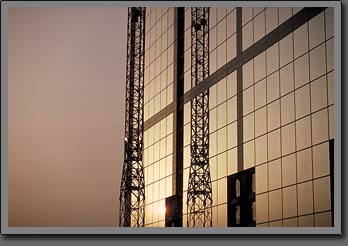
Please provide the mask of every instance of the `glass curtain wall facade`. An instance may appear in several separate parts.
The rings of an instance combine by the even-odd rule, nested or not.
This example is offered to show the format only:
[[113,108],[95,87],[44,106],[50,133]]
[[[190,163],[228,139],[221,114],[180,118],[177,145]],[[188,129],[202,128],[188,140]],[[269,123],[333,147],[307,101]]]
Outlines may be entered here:
[[[209,27],[210,76],[195,88],[191,88],[191,8],[146,8],[145,58],[145,105],[144,158],[146,193],[145,225],[151,227],[165,227],[165,199],[174,195],[182,196],[182,227],[187,225],[187,191],[190,161],[190,143],[191,99],[205,89],[209,90],[209,134],[210,139],[209,156],[213,198],[213,226],[224,227],[242,224],[241,205],[232,206],[234,197],[242,196],[243,190],[239,182],[233,184],[233,193],[230,180],[246,172],[250,174],[250,213],[251,226],[295,227],[300,226],[332,226],[333,221],[332,182],[334,119],[333,8],[293,8],[289,7],[255,8],[250,7],[232,8],[210,8]],[[183,64],[183,69],[178,69],[178,58]]]

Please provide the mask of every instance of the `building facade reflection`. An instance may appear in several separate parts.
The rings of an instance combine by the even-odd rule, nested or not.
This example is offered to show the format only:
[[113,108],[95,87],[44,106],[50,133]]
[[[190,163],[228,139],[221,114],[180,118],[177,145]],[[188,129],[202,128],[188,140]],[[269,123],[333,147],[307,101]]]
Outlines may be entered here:
[[[334,47],[333,8],[293,8],[289,7],[255,8],[210,8],[209,24],[210,28],[210,77],[196,88],[191,88],[191,8],[146,8],[144,119],[145,123],[144,140],[144,165],[146,189],[145,225],[151,227],[164,227],[166,223],[166,198],[177,195],[182,197],[181,211],[182,227],[187,225],[187,208],[186,204],[190,159],[190,128],[191,114],[190,101],[194,95],[205,89],[209,89],[209,120],[210,143],[209,152],[213,197],[213,226],[221,227],[232,226],[259,226],[282,227],[333,226],[332,180],[334,127],[334,72],[333,53]],[[178,59],[185,61],[183,71],[178,73]],[[246,191],[248,199],[234,199],[243,196]],[[178,89],[183,80],[183,90]],[[184,27],[180,34],[180,25]]]

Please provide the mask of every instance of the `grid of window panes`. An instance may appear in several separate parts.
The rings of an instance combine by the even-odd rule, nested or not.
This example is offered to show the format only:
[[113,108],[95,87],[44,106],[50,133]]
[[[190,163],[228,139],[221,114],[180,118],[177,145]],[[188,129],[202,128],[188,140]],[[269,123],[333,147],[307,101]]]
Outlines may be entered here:
[[[329,8],[282,39],[247,63],[243,65],[243,127],[244,169],[256,166],[256,226],[331,226],[331,214],[329,152],[329,139],[333,138],[333,41],[333,9]],[[260,38],[275,28],[300,9],[282,8],[271,8],[263,9],[243,8],[243,50],[249,47]]]
[[[183,153],[183,227],[187,227],[187,193],[189,173],[189,169],[191,161],[190,150],[190,145],[191,129],[190,125],[191,119],[191,103],[189,102],[184,105],[184,135],[183,144],[184,148]],[[184,94],[191,89],[191,20],[191,8],[188,6],[185,10],[185,21],[184,28],[185,32],[184,37]]]
[[[321,226],[330,225],[330,196],[328,139],[333,139],[333,9],[328,9],[260,54],[243,66],[243,127],[244,169],[256,166],[256,226]],[[211,87],[209,104],[210,112],[210,166],[213,194],[213,226],[226,226],[227,203],[227,176],[237,172],[237,90],[236,71],[235,71]],[[236,56],[236,24],[235,9],[211,8],[210,57],[210,73],[214,72]],[[302,8],[243,8],[242,29],[242,50],[246,49],[298,12]],[[190,138],[190,103],[184,106],[184,214],[186,213],[186,201],[190,156],[189,142]],[[231,32],[227,32],[225,28],[226,23]],[[188,217],[184,216],[184,226]]]
[[[329,226],[331,221],[329,150],[328,141],[334,138],[333,21],[333,8],[329,8],[312,19],[248,62],[243,65],[243,128],[244,170],[255,166],[256,206],[256,226]],[[237,172],[237,70],[210,87],[209,116],[210,145],[209,150],[213,197],[213,226],[227,226],[227,176]],[[210,75],[237,55],[236,40],[236,8],[210,8]],[[242,51],[249,47],[297,13],[301,8],[242,8]],[[184,115],[183,226],[187,223],[187,209],[186,205],[190,158],[190,136],[191,106],[189,102],[184,105]],[[185,8],[185,37],[184,92],[191,90],[191,17],[190,8]],[[151,208],[147,206],[146,217],[151,216],[159,211],[157,202],[164,206],[164,200],[150,198],[147,190],[147,204],[153,204]],[[164,226],[164,212],[158,220],[147,219],[146,226]],[[156,107],[147,100],[145,108]],[[146,180],[150,175],[145,171]],[[169,163],[171,169],[172,159]]]
[[214,72],[220,68],[236,56],[236,8],[230,8],[216,7],[214,8],[210,8],[209,27],[210,27],[209,40],[210,62],[210,74],[214,73]]
[[[214,73],[218,69],[236,56],[236,8],[210,7],[209,24],[210,31],[209,35],[210,69],[210,74]],[[185,34],[184,75],[184,91],[185,93],[191,89],[191,8],[185,8]]]
[[165,198],[172,195],[172,181],[173,149],[173,114],[169,115],[144,132],[144,165],[145,181],[146,207],[145,226],[164,227],[165,221]]
[[145,105],[144,112],[144,119],[145,121],[173,102],[173,92],[174,44],[174,8],[162,8],[158,7],[154,8],[149,7],[146,12],[145,39],[145,69],[144,76],[145,78],[144,82],[145,86],[144,91],[144,101]]
[[[209,44],[210,58],[210,75],[214,72],[228,61],[232,59],[236,56],[236,8],[222,8],[212,7],[210,10],[209,24],[210,30]],[[227,181],[226,174],[222,171],[218,174],[225,176],[218,181],[216,169],[217,156],[210,160],[210,166],[212,175],[213,201],[218,201],[219,206],[214,206],[212,211],[213,215],[213,226],[227,226],[226,218],[227,210]],[[190,126],[191,116],[190,101],[184,105],[184,153],[183,197],[183,226],[187,225],[187,207],[186,203],[190,161],[190,137],[191,131]],[[185,41],[184,92],[191,90],[191,8],[185,8]],[[236,94],[236,73],[234,73],[227,78],[233,81],[228,85],[232,85],[230,92]],[[236,103],[236,96],[233,101],[229,100],[229,106],[234,107],[231,104]],[[216,142],[210,138],[210,146],[216,146]],[[227,153],[219,158],[227,158]],[[210,115],[210,119],[215,119],[213,115]],[[226,87],[223,89],[226,94]],[[234,84],[235,92],[232,88]],[[210,101],[210,109],[211,107],[211,99]],[[220,189],[218,194],[218,186]],[[211,124],[210,131],[211,133]]]
[[236,71],[233,72],[210,88],[209,109],[210,109],[209,124],[210,142],[209,151],[213,198],[213,226],[223,227],[227,226],[227,176],[228,176],[237,172],[237,80]]
[[[153,116],[168,105],[173,102],[173,83],[174,73],[173,69],[174,59],[174,8],[162,8],[158,7],[154,8],[147,8],[146,18],[145,45],[145,62],[144,117],[145,121]],[[165,198],[172,195],[172,181],[173,149],[173,114],[171,114],[155,124],[144,132],[144,158],[145,192],[146,196],[145,203],[145,226],[152,227],[164,227],[165,223]]]

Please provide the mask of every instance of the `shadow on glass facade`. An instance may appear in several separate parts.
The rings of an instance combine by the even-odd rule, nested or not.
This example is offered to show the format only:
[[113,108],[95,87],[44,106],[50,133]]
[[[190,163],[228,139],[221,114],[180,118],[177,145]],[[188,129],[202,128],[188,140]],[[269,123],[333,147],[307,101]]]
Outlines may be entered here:
[[[195,88],[191,88],[191,8],[147,8],[145,43],[145,104],[144,159],[146,191],[145,225],[150,227],[187,226],[187,191],[190,161],[190,127],[191,115],[190,100],[208,88],[210,94],[209,105],[209,125],[210,139],[209,156],[213,198],[213,226],[263,226],[276,227],[333,226],[333,212],[332,191],[334,120],[333,8],[293,8],[289,7],[255,8],[210,8],[210,38],[209,42],[210,58],[210,76]],[[182,215],[178,216],[173,212],[180,208]]]

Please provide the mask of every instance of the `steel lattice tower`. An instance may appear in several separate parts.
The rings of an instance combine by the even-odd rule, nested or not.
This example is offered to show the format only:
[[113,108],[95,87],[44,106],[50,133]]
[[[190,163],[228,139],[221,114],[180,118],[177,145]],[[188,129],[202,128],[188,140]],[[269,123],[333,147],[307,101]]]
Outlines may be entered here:
[[[210,172],[209,163],[209,89],[196,96],[191,102],[191,160],[187,198],[187,209],[188,215],[187,226],[192,227],[201,227],[212,226],[212,193]],[[209,76],[209,8],[205,7],[195,7],[190,9],[192,14],[191,37],[192,41],[191,52],[191,59],[192,63],[191,78],[192,88]]]
[[145,190],[144,173],[142,160],[143,142],[143,128],[144,96],[144,58],[145,24],[145,7],[133,7],[128,9],[128,26],[127,49],[126,108],[125,123],[124,160],[120,192],[120,212],[119,225],[123,227],[128,227],[133,226],[140,227],[144,226],[145,210],[144,211],[145,201]]

